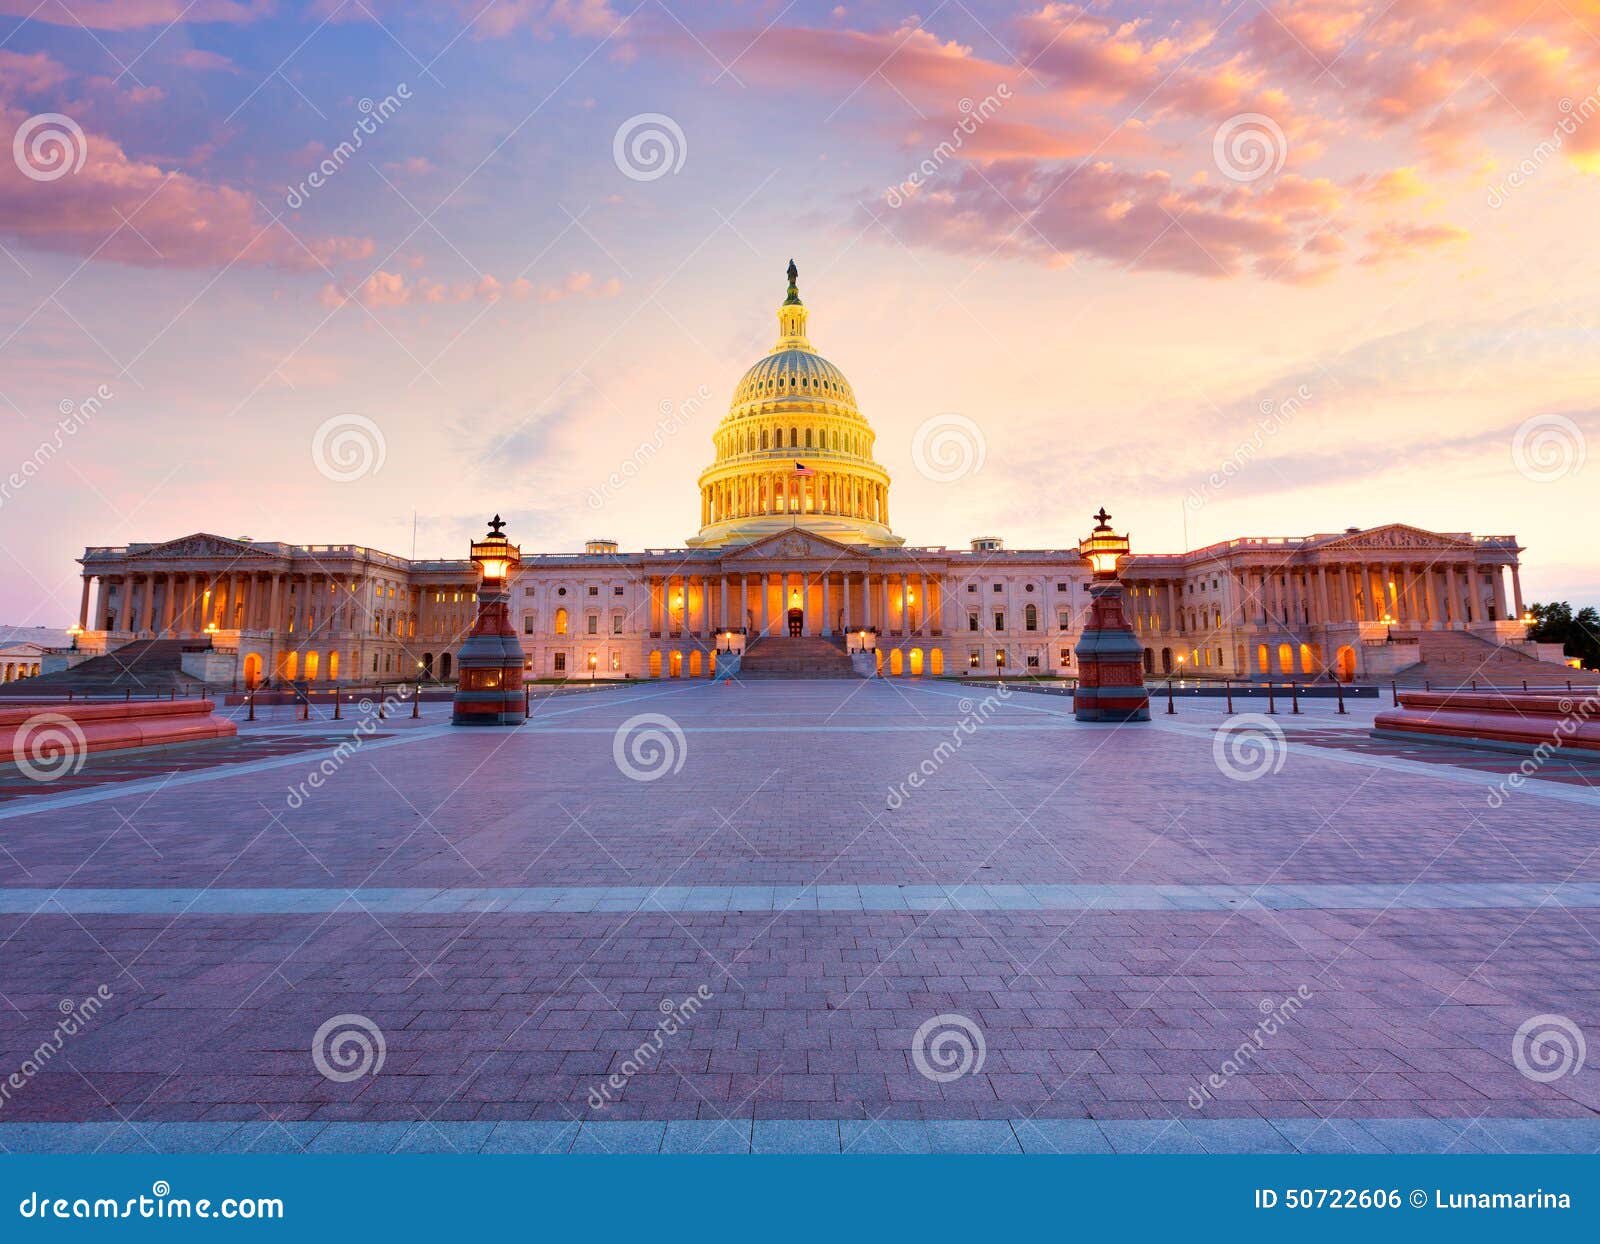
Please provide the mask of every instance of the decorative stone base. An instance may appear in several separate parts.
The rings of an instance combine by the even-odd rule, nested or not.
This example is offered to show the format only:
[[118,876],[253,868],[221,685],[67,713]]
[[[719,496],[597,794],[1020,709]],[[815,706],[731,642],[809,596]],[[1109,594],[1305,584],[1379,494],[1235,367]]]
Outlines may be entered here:
[[713,676],[717,681],[730,681],[738,677],[742,664],[742,652],[719,651],[716,655],[715,668]]
[[1377,714],[1372,732],[1375,736],[1475,746],[1524,752],[1555,748],[1600,755],[1600,692],[1561,694],[1544,694],[1486,691],[1477,693],[1406,691],[1399,692],[1400,707]]
[[877,654],[875,650],[865,650],[851,653],[851,666],[856,676],[864,678],[873,678],[878,677]]
[[213,700],[192,699],[168,701],[136,701],[120,703],[46,703],[0,708],[0,758],[22,764],[27,757],[37,764],[45,762],[50,755],[80,755],[88,753],[199,742],[236,736],[237,725],[213,714]]

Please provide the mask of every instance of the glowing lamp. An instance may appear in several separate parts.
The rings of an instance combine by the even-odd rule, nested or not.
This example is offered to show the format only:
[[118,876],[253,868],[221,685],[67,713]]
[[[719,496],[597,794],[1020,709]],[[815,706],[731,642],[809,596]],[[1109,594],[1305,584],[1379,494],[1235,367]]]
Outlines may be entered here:
[[1115,533],[1109,523],[1110,515],[1102,508],[1095,516],[1097,525],[1089,536],[1079,542],[1079,553],[1089,561],[1096,579],[1109,580],[1115,579],[1119,560],[1130,552],[1130,541],[1126,536]]
[[497,514],[489,524],[489,534],[472,544],[469,555],[477,566],[485,582],[503,583],[520,563],[520,548],[510,543],[503,534],[504,521]]

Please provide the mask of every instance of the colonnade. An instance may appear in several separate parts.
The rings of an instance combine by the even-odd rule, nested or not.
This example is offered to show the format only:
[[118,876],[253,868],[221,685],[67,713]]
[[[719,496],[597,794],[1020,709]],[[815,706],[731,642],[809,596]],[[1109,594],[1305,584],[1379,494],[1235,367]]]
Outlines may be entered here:
[[[1136,572],[1125,577],[1130,611],[1139,630],[1151,633],[1174,634],[1211,629],[1219,612],[1224,626],[1294,627],[1369,622],[1410,628],[1443,629],[1519,618],[1525,610],[1518,567],[1442,561],[1377,561],[1252,566],[1242,570],[1221,567],[1184,576],[1141,577]],[[1188,594],[1187,583],[1217,579],[1218,591]],[[1189,623],[1190,613],[1203,614],[1198,626]],[[1503,571],[1509,569],[1511,582],[1509,600]]]
[[944,586],[938,575],[914,569],[887,569],[879,573],[829,570],[666,575],[649,575],[649,634],[709,634],[718,630],[745,628],[757,633],[781,633],[786,630],[788,609],[801,608],[805,634],[830,635],[852,630],[874,628],[887,634],[936,635],[946,632]]
[[754,475],[744,475],[703,485],[701,525],[755,516],[794,513],[834,514],[889,525],[887,484],[852,473],[821,470],[806,477],[791,471]]

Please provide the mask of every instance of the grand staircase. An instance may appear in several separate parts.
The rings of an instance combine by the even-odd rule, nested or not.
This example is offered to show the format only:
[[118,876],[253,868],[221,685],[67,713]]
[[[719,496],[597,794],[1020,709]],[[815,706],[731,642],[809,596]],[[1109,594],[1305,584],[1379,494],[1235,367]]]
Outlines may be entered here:
[[768,636],[755,639],[744,651],[739,676],[741,680],[789,679],[847,679],[855,677],[842,637],[806,636],[802,637]]
[[193,646],[194,641],[166,640],[137,640],[124,645],[105,655],[89,659],[68,670],[42,675],[7,685],[4,693],[16,696],[65,693],[69,690],[79,694],[118,695],[131,691],[136,696],[175,691],[182,693],[199,690],[199,683],[181,671],[181,655],[185,646]]
[[1600,685],[1600,672],[1575,670],[1557,663],[1542,661],[1527,653],[1494,643],[1467,631],[1416,631],[1421,660],[1399,672],[1395,680],[1401,686],[1444,688],[1467,687],[1476,682],[1480,687],[1495,686],[1517,689],[1525,680],[1530,686],[1561,687],[1570,681],[1574,687]]

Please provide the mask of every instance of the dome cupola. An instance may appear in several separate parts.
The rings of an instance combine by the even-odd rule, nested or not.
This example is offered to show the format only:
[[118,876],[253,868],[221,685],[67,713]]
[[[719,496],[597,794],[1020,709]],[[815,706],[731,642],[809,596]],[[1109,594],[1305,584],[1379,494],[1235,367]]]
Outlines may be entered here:
[[801,527],[847,543],[887,546],[904,543],[887,526],[888,473],[871,457],[875,434],[857,407],[853,389],[841,370],[814,350],[807,335],[807,311],[798,292],[798,269],[790,260],[786,297],[778,309],[779,337],[771,351],[747,370],[735,388],[728,414],[714,433],[715,459],[699,478],[702,501],[701,531],[688,542],[698,547],[746,543],[785,528]]

